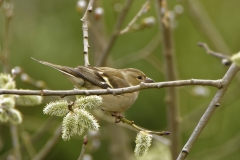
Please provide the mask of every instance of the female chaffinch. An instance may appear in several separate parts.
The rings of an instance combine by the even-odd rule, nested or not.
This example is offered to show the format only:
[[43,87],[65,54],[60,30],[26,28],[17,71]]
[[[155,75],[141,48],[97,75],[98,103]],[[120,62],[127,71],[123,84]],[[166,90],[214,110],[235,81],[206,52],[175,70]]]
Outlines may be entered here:
[[[61,72],[74,84],[76,88],[80,89],[84,87],[89,90],[103,89],[112,88],[120,88],[133,86],[138,85],[142,82],[149,83],[155,82],[149,78],[141,71],[133,68],[119,69],[112,68],[106,67],[100,67],[82,66],[78,66],[75,68],[53,64],[48,62],[38,60],[31,58],[40,63],[51,67]],[[118,95],[106,94],[108,95],[101,95],[102,101],[101,109],[109,112],[113,115],[116,115],[127,110],[130,106],[131,107],[137,98],[140,91],[138,91],[131,93],[125,93]]]

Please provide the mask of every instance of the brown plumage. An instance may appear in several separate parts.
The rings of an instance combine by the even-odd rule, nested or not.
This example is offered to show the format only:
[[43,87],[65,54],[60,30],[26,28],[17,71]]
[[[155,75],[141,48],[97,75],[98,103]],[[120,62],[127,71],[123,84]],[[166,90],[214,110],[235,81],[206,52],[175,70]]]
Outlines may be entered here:
[[[31,58],[38,62],[56,69],[64,74],[75,86],[77,88],[81,89],[82,87],[86,88],[90,90],[97,89],[116,88],[120,88],[132,86],[140,84],[141,82],[150,83],[155,82],[149,78],[141,71],[133,68],[119,69],[104,67],[77,66],[76,68],[73,68],[65,66],[57,65],[47,62],[37,60],[33,58]],[[123,112],[129,108],[134,103],[138,96],[139,92],[138,90],[137,92],[120,94],[121,95],[101,95],[103,102],[101,109],[114,113],[119,113]]]

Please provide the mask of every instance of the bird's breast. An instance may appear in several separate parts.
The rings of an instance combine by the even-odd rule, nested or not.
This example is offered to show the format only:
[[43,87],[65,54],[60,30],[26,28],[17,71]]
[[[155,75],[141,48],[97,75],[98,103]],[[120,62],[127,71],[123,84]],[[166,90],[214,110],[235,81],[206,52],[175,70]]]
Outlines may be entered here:
[[115,95],[115,96],[111,94],[109,95],[101,95],[103,103],[101,107],[103,109],[106,111],[113,112],[123,112],[127,110],[127,109],[131,107],[136,100],[138,96],[138,92],[135,92],[131,93],[126,93],[119,95]]

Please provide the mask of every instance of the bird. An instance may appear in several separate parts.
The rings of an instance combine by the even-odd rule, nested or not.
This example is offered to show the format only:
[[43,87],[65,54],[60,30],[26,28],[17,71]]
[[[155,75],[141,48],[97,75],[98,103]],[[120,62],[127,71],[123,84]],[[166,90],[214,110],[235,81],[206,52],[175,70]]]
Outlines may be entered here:
[[[142,82],[147,83],[152,83],[155,81],[148,77],[141,71],[137,69],[131,68],[122,69],[118,69],[107,67],[80,66],[73,68],[71,67],[54,64],[48,62],[42,61],[32,58],[34,60],[40,63],[53,68],[63,73],[74,85],[78,89],[85,88],[89,90],[103,89],[112,88],[111,89],[128,87],[138,85]],[[139,91],[137,91],[130,93],[125,93],[117,95],[109,94],[105,95],[101,95],[102,99],[102,105],[99,107],[104,111],[110,112],[113,116],[117,117],[121,117],[121,114],[131,107],[138,97]]]

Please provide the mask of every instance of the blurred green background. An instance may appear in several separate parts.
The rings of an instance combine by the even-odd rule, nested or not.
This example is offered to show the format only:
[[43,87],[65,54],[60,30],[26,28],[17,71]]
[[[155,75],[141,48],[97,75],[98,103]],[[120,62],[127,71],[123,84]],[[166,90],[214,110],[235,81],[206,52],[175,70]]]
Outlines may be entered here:
[[[31,57],[57,64],[74,67],[78,65],[84,65],[83,56],[82,24],[80,20],[84,11],[76,11],[76,6],[78,1],[56,0],[49,1],[45,0],[11,1],[14,5],[13,16],[10,25],[10,49],[9,63],[11,67],[20,66],[32,79],[42,80],[46,83],[49,89],[60,90],[73,88],[72,84],[60,73],[50,68],[37,63],[31,59]],[[229,67],[222,65],[220,60],[206,54],[204,50],[197,46],[197,42],[205,42],[215,51],[230,55],[239,51],[240,34],[238,31],[240,27],[240,1],[234,0],[225,1],[221,0],[204,0],[198,1],[183,0],[179,1],[169,1],[169,8],[174,16],[173,23],[173,36],[175,47],[178,79],[221,79]],[[131,67],[140,69],[157,82],[164,81],[161,42],[156,36],[160,34],[156,16],[155,1],[151,1],[149,11],[141,16],[135,25],[141,28],[119,36],[110,52],[110,56],[106,65],[111,67],[124,68]],[[239,88],[240,78],[238,74],[231,84],[221,104],[196,142],[187,159],[192,160],[223,160],[227,159],[236,160],[240,158],[240,142],[239,115],[240,111]],[[93,159],[102,160],[119,159],[113,155],[122,154],[126,151],[127,156],[133,154],[135,137],[137,133],[113,123],[98,118],[101,127],[99,133],[89,135],[89,143],[85,153],[91,155]],[[136,124],[146,128],[159,131],[167,129],[164,89],[151,89],[142,91],[137,101],[125,114],[128,119],[134,120]],[[186,142],[217,90],[209,87],[202,87],[190,86],[178,88],[181,118],[181,147]],[[115,0],[105,1],[95,1],[94,9],[101,6],[104,12],[98,20],[95,13],[90,14],[91,20],[89,28],[90,57],[91,65],[95,65],[96,55],[100,54],[111,36],[119,11],[125,2],[124,0]],[[42,113],[44,105],[57,97],[45,97],[42,105],[33,107],[16,107],[22,112],[23,122],[19,127],[19,133],[28,133],[31,137],[50,117]],[[45,159],[77,159],[80,153],[83,137],[75,136],[66,142],[61,139]],[[6,159],[6,153],[11,147],[11,139],[8,124],[0,124],[0,159]],[[49,129],[34,145],[37,153],[52,135],[55,129],[62,121],[62,117],[57,117],[47,124]],[[145,0],[136,0],[132,5],[122,26],[122,30],[136,14]],[[151,158],[157,160],[169,155],[169,151],[167,145],[154,139],[153,149],[158,145],[166,149],[162,152],[158,151],[150,152],[145,156],[158,155],[157,158]],[[4,10],[2,4],[0,18],[0,39],[1,49],[4,42]],[[22,81],[20,77],[16,77],[17,88],[30,89],[38,89],[38,88]],[[150,17],[155,17],[155,22],[146,28],[144,20]],[[141,53],[150,51],[143,48],[150,43],[151,53],[145,56]],[[123,145],[117,141],[121,136],[125,137],[123,144],[129,144],[122,149]],[[31,159],[26,150],[23,150],[23,159]],[[94,31],[101,34],[97,37]],[[135,55],[127,58],[131,54]]]

